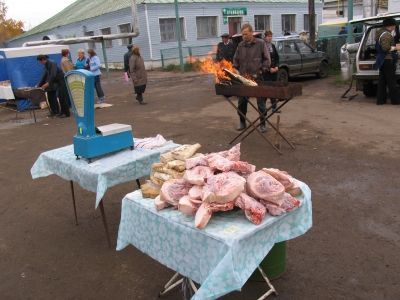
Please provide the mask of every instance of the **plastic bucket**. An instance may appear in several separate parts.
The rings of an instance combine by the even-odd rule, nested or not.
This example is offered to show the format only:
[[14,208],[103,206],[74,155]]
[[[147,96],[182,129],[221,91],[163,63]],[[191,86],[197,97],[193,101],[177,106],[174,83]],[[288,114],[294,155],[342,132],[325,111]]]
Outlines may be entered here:
[[[267,276],[270,280],[275,279],[279,277],[284,273],[286,264],[286,240],[275,244],[267,255],[264,259],[260,264],[261,268],[263,269]],[[253,273],[250,278],[251,281],[265,281],[257,268]]]

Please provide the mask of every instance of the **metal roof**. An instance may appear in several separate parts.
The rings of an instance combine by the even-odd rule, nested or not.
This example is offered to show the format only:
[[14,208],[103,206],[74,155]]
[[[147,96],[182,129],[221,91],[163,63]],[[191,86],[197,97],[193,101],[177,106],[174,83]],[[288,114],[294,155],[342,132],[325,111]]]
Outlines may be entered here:
[[[61,11],[52,17],[35,27],[21,35],[10,40],[14,40],[53,29],[62,26],[77,22],[102,15],[130,7],[132,2],[131,0],[115,0],[111,1],[107,0],[77,0]],[[178,0],[179,4],[196,3],[246,3],[244,2],[255,3],[308,3],[308,0],[232,0]],[[175,0],[137,0],[137,4],[173,4]],[[321,2],[321,0],[316,0],[316,2]]]

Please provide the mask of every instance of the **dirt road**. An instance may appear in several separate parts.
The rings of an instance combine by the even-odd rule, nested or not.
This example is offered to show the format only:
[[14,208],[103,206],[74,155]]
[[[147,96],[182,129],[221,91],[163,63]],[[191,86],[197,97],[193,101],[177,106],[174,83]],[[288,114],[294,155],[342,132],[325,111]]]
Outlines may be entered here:
[[[313,228],[305,235],[288,242],[287,269],[284,275],[273,283],[280,293],[279,299],[400,299],[400,198],[399,193],[400,107],[388,105],[376,106],[373,99],[366,99],[361,94],[351,101],[341,101],[340,96],[346,87],[335,84],[333,77],[322,80],[308,78],[299,80],[303,85],[303,95],[289,103],[281,115],[281,130],[297,145],[295,151],[282,143],[284,155],[279,155],[256,135],[252,135],[242,143],[242,158],[259,167],[276,167],[287,171],[310,186],[313,193]],[[29,114],[20,114],[23,120],[14,121],[15,114],[6,110],[0,110],[1,167],[0,172],[0,294],[3,299],[156,299],[158,292],[173,272],[132,247],[119,252],[107,248],[100,212],[94,210],[94,194],[77,188],[77,199],[79,226],[75,226],[68,182],[55,176],[34,180],[30,177],[30,168],[41,152],[70,144],[76,129],[73,119],[46,119],[44,111],[39,112],[39,123],[28,124]],[[179,143],[202,143],[204,152],[223,150],[229,147],[228,142],[235,134],[238,118],[223,97],[215,96],[212,78],[192,73],[183,75],[170,73],[152,72],[145,98],[149,105],[141,106],[134,99],[131,86],[123,82],[121,74],[112,74],[111,78],[103,81],[107,100],[113,107],[96,111],[97,125],[115,122],[131,124],[135,136],[144,137],[159,133]],[[105,206],[112,237],[115,242],[119,222],[121,198],[136,187],[133,182],[108,189],[105,198]],[[250,282],[239,292],[228,295],[222,299],[254,299],[264,291],[264,284]],[[176,292],[165,299],[180,299]],[[275,136],[270,129],[268,136]]]

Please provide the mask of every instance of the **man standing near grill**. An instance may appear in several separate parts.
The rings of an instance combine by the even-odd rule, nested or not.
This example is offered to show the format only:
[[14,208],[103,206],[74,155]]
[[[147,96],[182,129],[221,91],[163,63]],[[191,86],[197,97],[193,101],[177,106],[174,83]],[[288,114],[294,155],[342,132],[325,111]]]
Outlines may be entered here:
[[[254,79],[262,79],[262,74],[269,70],[271,61],[269,52],[264,41],[253,36],[253,30],[251,24],[244,24],[241,29],[243,40],[239,44],[236,50],[233,60],[234,67],[239,71],[240,75],[245,76],[250,76]],[[239,131],[246,129],[246,121],[245,116],[247,112],[247,107],[248,97],[239,97],[238,102],[238,109],[243,115],[239,114],[240,119],[240,123],[237,129]],[[265,98],[258,98],[256,103],[261,114],[261,124],[260,129],[263,133],[266,131],[265,122],[265,113],[266,111]]]
[[228,61],[232,62],[234,54],[235,54],[235,49],[233,43],[230,41],[228,32],[221,35],[222,41],[217,45],[217,49],[216,60],[220,61],[224,59]]
[[[279,55],[274,44],[272,42],[273,35],[272,31],[268,30],[266,30],[264,36],[264,40],[266,44],[268,50],[270,54],[271,62],[270,68],[263,75],[264,82],[265,81],[277,81],[278,68],[279,64]],[[277,100],[271,98],[271,102],[273,111],[277,110],[276,109],[276,104]]]

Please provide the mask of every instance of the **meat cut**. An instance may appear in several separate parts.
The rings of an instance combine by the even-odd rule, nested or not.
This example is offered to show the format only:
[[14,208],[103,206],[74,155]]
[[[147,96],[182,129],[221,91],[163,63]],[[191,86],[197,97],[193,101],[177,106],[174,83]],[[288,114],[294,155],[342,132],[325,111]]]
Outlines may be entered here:
[[274,204],[281,205],[284,201],[283,197],[285,192],[285,188],[282,184],[270,175],[263,171],[254,172],[248,176],[246,188],[247,188],[247,193],[251,196],[257,199],[263,200],[274,203]]
[[203,202],[212,203],[214,202],[219,203],[224,203],[232,201],[244,191],[245,187],[246,180],[235,172],[227,172],[214,175],[209,177],[203,189],[202,198]]
[[197,166],[189,170],[186,170],[183,177],[185,180],[191,184],[196,185],[204,185],[207,178],[213,175],[214,174],[213,170],[209,167],[203,166]]
[[165,182],[164,183],[161,188],[160,193],[160,200],[165,202],[172,206],[177,207],[179,202],[179,199],[184,196],[187,195],[191,187],[191,185],[184,180],[182,179],[172,179]]
[[266,210],[265,206],[253,198],[244,193],[242,193],[236,198],[235,203],[235,205],[243,210],[247,219],[251,222],[257,225],[261,223],[265,216]]

